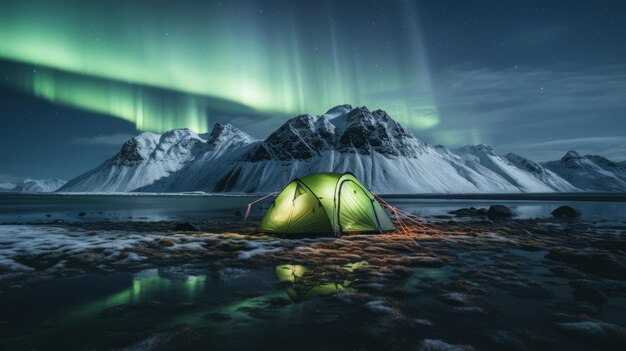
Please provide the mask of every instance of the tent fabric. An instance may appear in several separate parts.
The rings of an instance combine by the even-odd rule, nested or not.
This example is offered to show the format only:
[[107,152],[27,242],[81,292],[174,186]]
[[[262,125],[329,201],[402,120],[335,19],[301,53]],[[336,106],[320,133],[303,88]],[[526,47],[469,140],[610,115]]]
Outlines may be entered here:
[[258,226],[257,231],[267,233],[298,234],[330,234],[394,231],[395,227],[381,206],[371,193],[358,180],[355,176],[349,173],[340,174],[332,173],[318,173],[295,179],[286,186],[277,196],[269,208]]

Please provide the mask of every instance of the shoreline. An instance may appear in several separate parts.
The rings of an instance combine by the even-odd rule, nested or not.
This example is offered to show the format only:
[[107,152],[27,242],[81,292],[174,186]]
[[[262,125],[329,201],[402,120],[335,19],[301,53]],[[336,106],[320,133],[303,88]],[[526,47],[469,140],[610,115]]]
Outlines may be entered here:
[[[306,325],[311,341],[352,321],[352,334],[362,347],[393,348],[405,349],[424,340],[438,340],[440,346],[469,345],[467,350],[558,349],[585,350],[592,346],[617,351],[626,341],[626,223],[599,220],[546,218],[431,222],[411,228],[411,233],[356,234],[333,237],[291,238],[254,234],[255,222],[244,228],[238,223],[227,221],[192,221],[195,231],[176,230],[181,221],[141,222],[71,222],[52,224],[0,225],[0,297],[0,309],[4,314],[0,344],[12,346],[47,345],[70,328],[86,328],[89,335],[101,335],[103,323],[118,323],[134,330],[118,345],[110,338],[98,339],[107,348],[117,348],[155,341],[164,350],[178,345],[163,336],[161,325],[177,319],[185,324],[166,331],[192,333],[194,345],[207,345],[202,340],[217,342],[211,331],[236,329],[241,334],[276,324],[281,331],[293,324]],[[58,321],[51,316],[45,327],[33,339],[25,337],[31,329],[40,327],[22,316],[24,306],[36,305],[49,289],[67,286],[85,289],[79,304],[59,296],[58,315],[75,317]],[[94,339],[77,338],[73,348],[85,349]],[[120,286],[102,297],[97,287],[110,285]],[[302,272],[298,279],[288,280],[279,271]],[[263,330],[270,337],[285,336],[272,328]],[[231,349],[245,349],[250,346],[245,343],[230,345]],[[222,291],[224,295],[215,301],[211,294]],[[391,337],[380,339],[380,332]],[[335,346],[344,339],[334,339]]]

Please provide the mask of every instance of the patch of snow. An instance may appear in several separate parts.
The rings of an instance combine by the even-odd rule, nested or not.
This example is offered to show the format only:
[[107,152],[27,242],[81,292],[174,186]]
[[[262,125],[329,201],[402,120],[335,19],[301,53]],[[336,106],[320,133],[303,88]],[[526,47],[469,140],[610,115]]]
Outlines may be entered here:
[[424,351],[471,351],[476,349],[471,346],[461,345],[455,345],[449,344],[439,339],[426,339],[421,342],[419,350]]
[[374,300],[376,301],[371,301],[366,303],[365,306],[371,311],[378,314],[385,314],[390,315],[395,313],[394,309],[386,305],[384,301]]
[[259,245],[259,246],[251,250],[247,251],[243,251],[239,253],[238,258],[242,260],[247,260],[251,258],[256,255],[270,253],[274,253],[278,252],[282,250],[282,248],[278,247],[268,247],[264,245]]

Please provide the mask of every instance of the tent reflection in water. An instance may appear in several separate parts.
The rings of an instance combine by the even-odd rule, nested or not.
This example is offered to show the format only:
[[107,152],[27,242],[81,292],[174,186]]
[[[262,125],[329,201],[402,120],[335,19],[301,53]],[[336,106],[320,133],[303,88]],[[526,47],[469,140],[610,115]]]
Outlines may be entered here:
[[330,277],[326,277],[318,271],[310,273],[308,268],[300,265],[294,265],[288,264],[286,265],[280,265],[275,267],[275,273],[280,282],[285,285],[285,290],[292,301],[297,303],[316,298],[333,294],[342,291],[357,291],[348,286],[352,283],[347,280],[338,281]]
[[368,233],[390,231],[396,229],[387,214],[372,194],[355,176],[350,173],[339,174],[333,173],[318,173],[295,179],[286,186],[278,195],[267,211],[257,228],[257,232],[288,234],[317,234],[321,235],[351,233]]

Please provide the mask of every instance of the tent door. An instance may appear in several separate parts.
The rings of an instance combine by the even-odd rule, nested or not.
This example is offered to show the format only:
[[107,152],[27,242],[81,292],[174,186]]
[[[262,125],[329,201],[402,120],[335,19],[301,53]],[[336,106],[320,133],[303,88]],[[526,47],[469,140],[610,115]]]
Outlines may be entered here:
[[344,233],[355,232],[368,232],[379,231],[379,227],[371,200],[360,186],[352,180],[344,180],[340,185],[338,195],[338,218],[339,230]]

